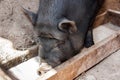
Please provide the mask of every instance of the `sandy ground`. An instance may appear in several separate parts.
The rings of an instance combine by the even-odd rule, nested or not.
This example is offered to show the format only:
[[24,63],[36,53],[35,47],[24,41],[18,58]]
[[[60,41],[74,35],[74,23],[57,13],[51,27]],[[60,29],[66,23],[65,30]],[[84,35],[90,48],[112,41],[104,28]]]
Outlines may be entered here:
[[[21,5],[27,9],[30,9],[32,11],[37,11],[38,4],[38,0],[4,0],[0,0],[0,37],[3,37],[8,39],[12,41],[13,43],[15,48],[20,49],[24,49],[30,47],[34,44],[35,44],[34,38],[35,40],[35,38],[32,24],[30,22],[24,14],[21,7],[19,6]],[[19,1],[19,3],[17,2]]]

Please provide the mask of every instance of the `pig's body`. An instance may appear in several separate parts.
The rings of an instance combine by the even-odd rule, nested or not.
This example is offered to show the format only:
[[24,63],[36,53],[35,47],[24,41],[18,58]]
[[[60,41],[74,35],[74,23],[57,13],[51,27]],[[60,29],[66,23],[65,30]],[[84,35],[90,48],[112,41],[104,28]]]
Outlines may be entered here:
[[84,45],[88,47],[94,44],[92,36],[92,24],[97,13],[104,0],[40,0],[40,4],[38,12],[35,16],[35,14],[31,17],[32,19],[32,21],[35,26],[35,30],[40,40],[40,44],[41,46],[39,52],[40,50],[40,56],[48,62],[48,64],[52,65],[54,67],[58,65],[62,62],[68,59],[73,56],[77,53],[82,49]]

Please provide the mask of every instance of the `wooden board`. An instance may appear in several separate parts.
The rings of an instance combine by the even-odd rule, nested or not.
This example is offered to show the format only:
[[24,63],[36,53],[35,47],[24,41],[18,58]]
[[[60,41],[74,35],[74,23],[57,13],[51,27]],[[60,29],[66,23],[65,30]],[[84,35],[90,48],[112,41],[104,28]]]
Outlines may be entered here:
[[16,65],[29,59],[34,56],[36,56],[37,52],[37,47],[36,46],[30,49],[23,51],[15,50],[13,47],[13,46],[12,42],[6,39],[0,37],[0,65],[6,69],[7,69]]
[[14,67],[9,69],[8,72],[10,76],[11,76],[15,75],[13,76],[18,80],[35,80],[39,77],[39,73],[38,75],[37,71],[39,68],[39,62],[38,61],[39,57],[35,57],[29,60]]
[[4,71],[0,68],[0,80],[12,80]]

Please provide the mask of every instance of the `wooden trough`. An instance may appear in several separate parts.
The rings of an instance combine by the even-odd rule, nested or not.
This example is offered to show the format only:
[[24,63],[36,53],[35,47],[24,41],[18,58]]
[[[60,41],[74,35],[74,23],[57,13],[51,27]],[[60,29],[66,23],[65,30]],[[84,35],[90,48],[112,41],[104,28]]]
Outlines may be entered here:
[[[0,40],[0,43],[2,43],[5,41],[9,44],[5,46],[0,49],[1,50],[5,48],[7,48],[7,50],[5,49],[6,50],[5,53],[10,53],[10,54],[6,56],[1,53],[0,54],[0,80],[72,80],[82,73],[83,72],[89,69],[107,57],[116,51],[120,49],[120,27],[119,29],[120,23],[120,13],[119,11],[109,10],[102,16],[102,21],[99,22],[100,26],[94,29],[94,35],[95,45],[87,49],[85,49],[77,55],[67,61],[55,68],[50,70],[44,74],[43,75],[39,75],[37,74],[37,70],[39,67],[39,62],[37,61],[38,57],[33,57],[37,55],[37,47],[29,50],[23,51],[18,51],[13,49],[12,47],[12,43],[7,40],[1,38]],[[115,26],[118,29],[114,29]],[[2,42],[1,41],[2,39],[4,41]],[[26,61],[27,60],[29,61]]]

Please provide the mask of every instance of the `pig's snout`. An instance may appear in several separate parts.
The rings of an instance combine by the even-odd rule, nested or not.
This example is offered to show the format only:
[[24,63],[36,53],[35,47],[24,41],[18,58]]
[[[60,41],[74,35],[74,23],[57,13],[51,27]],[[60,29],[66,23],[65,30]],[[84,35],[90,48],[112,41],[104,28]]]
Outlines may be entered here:
[[53,67],[55,67],[62,63],[63,58],[63,54],[58,47],[54,48],[53,49],[49,51],[45,51],[45,49],[44,48],[40,46],[39,49],[39,56],[44,59],[45,63],[46,62]]

